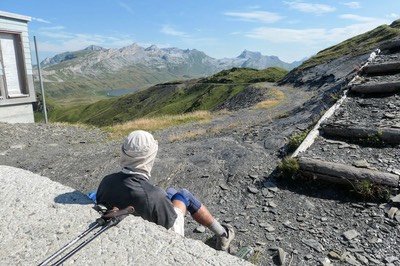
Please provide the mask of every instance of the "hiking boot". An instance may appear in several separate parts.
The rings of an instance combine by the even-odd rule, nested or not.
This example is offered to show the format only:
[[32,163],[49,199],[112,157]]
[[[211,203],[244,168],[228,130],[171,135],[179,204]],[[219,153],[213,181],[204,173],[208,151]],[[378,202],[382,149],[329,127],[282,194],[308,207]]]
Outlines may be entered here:
[[235,233],[233,227],[229,224],[223,224],[222,226],[224,227],[227,233],[227,235],[225,234],[221,236],[217,237],[216,248],[217,250],[228,251],[231,241],[234,239],[235,235]]

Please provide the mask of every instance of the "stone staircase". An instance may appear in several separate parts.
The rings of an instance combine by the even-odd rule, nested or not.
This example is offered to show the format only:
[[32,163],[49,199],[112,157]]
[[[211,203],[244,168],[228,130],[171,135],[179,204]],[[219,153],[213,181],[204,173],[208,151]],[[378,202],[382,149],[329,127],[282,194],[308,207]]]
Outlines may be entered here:
[[372,52],[368,60],[359,70],[357,74],[348,85],[343,95],[332,108],[328,110],[292,156],[298,159],[299,167],[299,173],[304,177],[354,185],[363,181],[397,189],[399,185],[400,169],[400,39],[382,44],[379,48]]

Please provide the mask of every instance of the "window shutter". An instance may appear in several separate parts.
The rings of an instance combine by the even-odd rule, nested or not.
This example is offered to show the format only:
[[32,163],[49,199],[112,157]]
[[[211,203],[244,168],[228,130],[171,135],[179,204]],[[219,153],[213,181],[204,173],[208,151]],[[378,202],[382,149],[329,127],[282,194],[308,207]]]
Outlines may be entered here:
[[9,97],[16,96],[22,96],[22,90],[21,81],[19,73],[19,64],[17,52],[16,40],[12,34],[1,33],[0,36],[1,57],[3,60],[3,71],[6,84],[6,89]]

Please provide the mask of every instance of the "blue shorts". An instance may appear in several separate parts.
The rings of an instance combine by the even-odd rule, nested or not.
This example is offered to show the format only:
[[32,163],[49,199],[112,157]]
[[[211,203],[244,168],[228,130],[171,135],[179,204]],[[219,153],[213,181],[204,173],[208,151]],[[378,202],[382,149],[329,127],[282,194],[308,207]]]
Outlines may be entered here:
[[202,204],[201,203],[198,199],[193,196],[188,190],[184,189],[182,189],[178,191],[174,188],[171,187],[166,190],[168,196],[171,200],[171,201],[175,200],[179,200],[182,201],[185,205],[189,213],[193,214],[197,212],[200,208]]

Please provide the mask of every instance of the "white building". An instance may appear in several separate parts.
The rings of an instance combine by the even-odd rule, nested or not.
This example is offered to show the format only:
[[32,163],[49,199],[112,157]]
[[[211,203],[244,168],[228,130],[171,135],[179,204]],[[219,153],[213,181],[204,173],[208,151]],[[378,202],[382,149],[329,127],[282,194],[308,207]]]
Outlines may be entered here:
[[28,33],[28,22],[32,19],[26,16],[0,11],[0,122],[19,123],[34,123],[33,107],[33,103],[36,102],[36,97],[34,87],[31,55],[29,38]]

